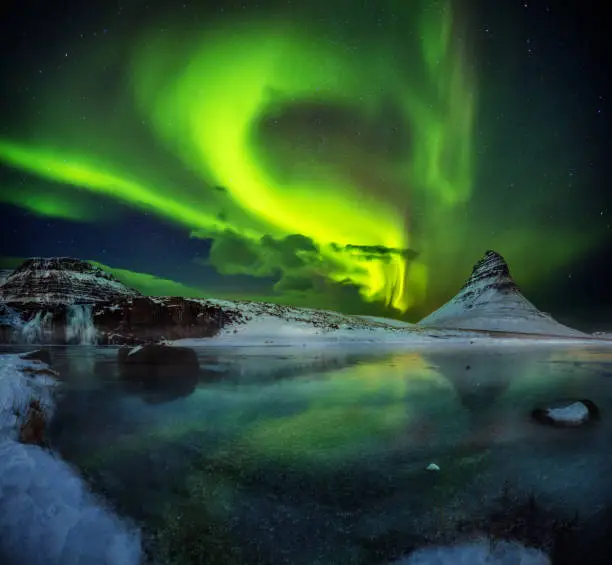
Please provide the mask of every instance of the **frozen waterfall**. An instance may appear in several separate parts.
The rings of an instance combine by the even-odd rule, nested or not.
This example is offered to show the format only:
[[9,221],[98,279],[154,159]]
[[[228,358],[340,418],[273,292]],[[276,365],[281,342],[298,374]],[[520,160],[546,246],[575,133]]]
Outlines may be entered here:
[[[65,328],[65,343],[72,344],[95,345],[97,341],[97,333],[93,323],[92,312],[92,305],[67,305]],[[39,344],[54,343],[57,338],[56,327],[57,323],[52,312],[39,311],[27,322],[17,329],[19,337],[18,341],[29,344]]]
[[50,312],[46,312],[38,311],[35,316],[21,327],[21,341],[30,344],[39,344],[46,343],[52,339],[53,331],[53,314]]
[[67,312],[66,331],[66,341],[71,344],[94,345],[97,343],[97,333],[93,323],[92,312],[92,305],[70,305]]

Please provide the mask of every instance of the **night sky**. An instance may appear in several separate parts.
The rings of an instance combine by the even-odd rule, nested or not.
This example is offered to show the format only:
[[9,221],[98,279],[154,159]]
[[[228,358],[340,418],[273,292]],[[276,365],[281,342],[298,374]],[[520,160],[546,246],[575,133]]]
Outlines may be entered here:
[[102,263],[126,282],[150,294],[243,298],[417,319],[453,296],[485,249],[495,249],[505,256],[518,283],[533,302],[559,319],[583,327],[612,327],[612,192],[607,176],[611,142],[608,18],[583,2],[487,0],[451,3],[446,0],[335,0],[240,2],[118,1],[93,3],[20,0],[0,7],[0,268],[30,256],[74,256]]

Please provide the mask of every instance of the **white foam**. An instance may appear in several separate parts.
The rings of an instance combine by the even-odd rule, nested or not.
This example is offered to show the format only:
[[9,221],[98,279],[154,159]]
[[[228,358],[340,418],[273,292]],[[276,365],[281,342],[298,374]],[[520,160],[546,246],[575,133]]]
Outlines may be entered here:
[[91,304],[85,304],[77,305],[68,305],[67,313],[66,334],[66,338],[69,343],[74,343],[86,345],[95,345],[97,342],[97,332],[93,322],[92,313],[92,308]]

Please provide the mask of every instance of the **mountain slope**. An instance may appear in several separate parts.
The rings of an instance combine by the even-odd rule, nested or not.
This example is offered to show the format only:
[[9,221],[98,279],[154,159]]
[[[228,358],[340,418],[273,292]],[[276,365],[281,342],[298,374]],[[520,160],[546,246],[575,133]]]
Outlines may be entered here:
[[11,269],[0,269],[0,285],[2,285],[8,278],[13,272],[13,270]]
[[83,304],[103,302],[124,297],[140,295],[137,291],[129,288],[115,278],[98,267],[79,259],[64,257],[32,258],[25,261],[0,284],[0,301],[14,306],[37,305],[48,305],[52,306],[74,304]]
[[419,322],[418,326],[455,329],[463,329],[574,337],[586,337],[583,333],[558,323],[549,315],[539,311],[530,301],[525,298],[512,278],[507,264],[502,256],[494,251],[487,251],[484,256],[474,267],[471,275],[455,297]]
[[310,340],[320,338],[338,339],[351,336],[363,339],[381,339],[385,336],[413,336],[417,340],[420,334],[434,333],[397,320],[362,316],[352,316],[330,311],[242,300],[199,299],[175,297],[131,297],[115,301],[96,304],[92,310],[93,323],[98,331],[99,344],[136,343],[148,340],[163,340],[204,339],[215,338],[216,342],[234,342],[265,343],[271,340]]

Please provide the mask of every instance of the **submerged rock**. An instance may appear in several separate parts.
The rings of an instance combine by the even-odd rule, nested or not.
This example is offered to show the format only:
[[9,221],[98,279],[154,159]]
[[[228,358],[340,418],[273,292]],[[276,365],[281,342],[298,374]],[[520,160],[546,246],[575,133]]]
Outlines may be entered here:
[[125,381],[125,386],[128,392],[139,395],[145,402],[155,404],[172,401],[178,398],[188,396],[194,392],[199,378],[199,363],[195,351],[189,348],[169,346],[157,344],[149,344],[132,348],[124,347],[119,350],[118,358],[120,373]]
[[578,427],[600,419],[600,412],[595,403],[587,399],[581,399],[579,400],[571,400],[559,401],[547,406],[538,407],[533,410],[531,415],[534,420],[540,423],[557,427]]
[[119,368],[122,376],[128,379],[133,378],[137,379],[178,377],[197,374],[199,370],[199,364],[195,350],[185,347],[178,347],[159,344],[148,344],[132,348],[124,347],[119,350],[118,355]]
[[40,349],[29,352],[20,355],[21,358],[27,360],[34,360],[39,361],[51,367],[51,357],[49,349]]

